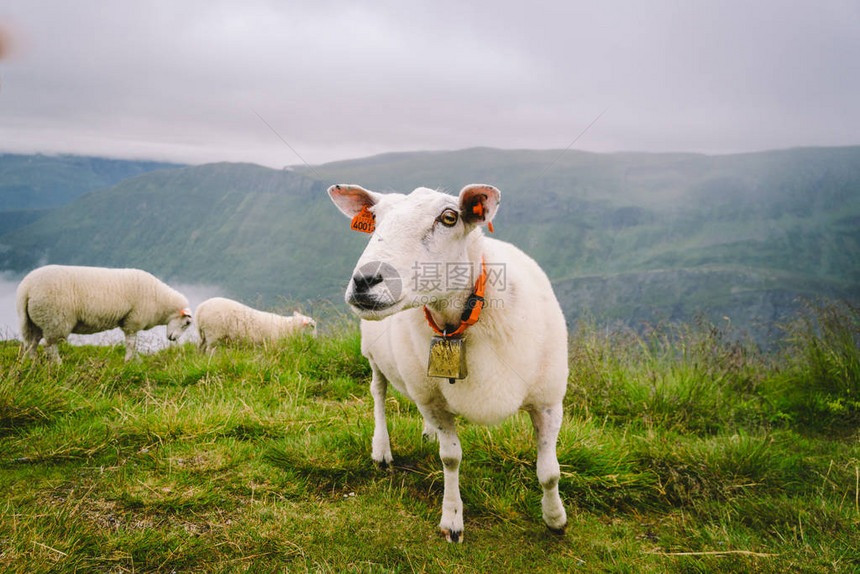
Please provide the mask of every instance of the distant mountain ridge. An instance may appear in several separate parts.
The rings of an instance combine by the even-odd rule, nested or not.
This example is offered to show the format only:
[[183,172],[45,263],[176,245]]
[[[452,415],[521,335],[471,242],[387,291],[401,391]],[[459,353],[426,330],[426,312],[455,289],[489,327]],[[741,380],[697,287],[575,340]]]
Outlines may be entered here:
[[860,300],[860,147],[797,149],[725,156],[690,154],[593,153],[478,148],[451,152],[398,153],[290,170],[274,170],[254,165],[221,163],[150,172],[83,196],[24,227],[0,237],[0,269],[23,271],[41,262],[143,267],[168,280],[217,284],[233,296],[264,307],[287,301],[327,298],[339,302],[348,276],[367,239],[354,233],[324,192],[331,183],[355,183],[374,190],[408,192],[421,185],[457,193],[463,185],[478,182],[494,184],[502,190],[502,203],[495,223],[496,237],[514,243],[538,260],[550,276],[570,322],[588,314],[601,321],[620,321],[638,328],[644,322],[689,318],[699,310],[762,333],[797,308],[796,297],[826,296]]
[[156,170],[179,167],[178,164],[151,161],[114,159],[69,155],[26,155],[2,153],[0,157],[0,236],[25,226],[45,215],[52,209],[68,204],[82,194],[111,186],[129,178]]
[[20,209],[37,209],[57,207],[68,203],[84,193],[111,186],[129,178],[156,170],[182,167],[178,164],[145,160],[130,160],[68,155],[25,155],[0,153],[0,211]]

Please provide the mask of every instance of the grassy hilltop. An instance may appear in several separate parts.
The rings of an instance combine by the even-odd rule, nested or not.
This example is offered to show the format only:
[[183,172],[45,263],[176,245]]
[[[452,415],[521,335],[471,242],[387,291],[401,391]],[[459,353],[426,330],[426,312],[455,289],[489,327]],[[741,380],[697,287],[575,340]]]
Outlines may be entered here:
[[860,565],[860,450],[857,427],[860,415],[860,310],[844,305],[812,306],[784,327],[781,347],[769,355],[704,321],[638,335],[630,331],[610,334],[587,323],[578,324],[571,339],[569,388],[558,452],[563,474],[561,488],[570,519],[566,537],[551,535],[541,522],[532,428],[526,415],[515,417],[494,429],[460,424],[464,453],[461,480],[467,530],[464,546],[449,545],[437,533],[443,479],[436,445],[422,442],[420,417],[412,403],[394,393],[387,402],[395,462],[393,471],[376,470],[369,457],[373,424],[368,365],[360,355],[356,325],[347,319],[316,339],[296,339],[265,349],[227,348],[207,357],[187,344],[125,364],[121,348],[63,347],[63,366],[19,361],[17,342],[0,343],[0,569],[12,572],[261,572],[284,571],[365,572],[595,572],[856,572]]

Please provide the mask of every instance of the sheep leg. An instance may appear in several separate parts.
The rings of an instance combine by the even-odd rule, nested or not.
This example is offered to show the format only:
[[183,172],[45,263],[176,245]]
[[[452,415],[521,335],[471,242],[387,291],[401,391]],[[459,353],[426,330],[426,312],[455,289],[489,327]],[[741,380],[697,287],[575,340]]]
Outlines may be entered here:
[[386,418],[385,409],[388,381],[377,367],[371,361],[372,375],[370,389],[374,404],[374,419],[375,423],[372,441],[372,459],[382,468],[386,468],[392,464],[393,460]]
[[33,340],[25,336],[24,339],[23,352],[30,357],[35,360],[37,356],[37,348],[39,339]]
[[214,343],[207,340],[206,336],[202,333],[200,333],[200,340],[198,344],[198,349],[200,352],[207,353],[211,354],[214,350]]
[[536,434],[537,450],[537,475],[543,490],[542,501],[542,514],[544,522],[554,533],[564,533],[567,521],[566,513],[559,494],[558,484],[560,479],[560,470],[556,451],[558,435],[560,430],[563,416],[563,408],[561,404],[551,407],[537,407],[529,411]]
[[49,359],[54,361],[58,365],[62,363],[58,350],[58,346],[60,339],[52,337],[45,337],[45,350],[46,354]]
[[432,442],[436,440],[436,432],[432,425],[428,423],[426,419],[423,421],[422,438],[425,442]]
[[201,352],[212,354],[214,353],[217,339],[207,338],[205,332],[199,331],[200,338],[199,347],[198,347]]
[[29,316],[23,321],[22,330],[22,339],[24,343],[22,349],[24,353],[28,355],[34,360],[37,356],[37,346],[43,335],[42,330],[30,321]]
[[125,360],[127,362],[131,360],[135,355],[137,351],[136,345],[137,341],[137,332],[130,333],[125,333],[125,345],[126,349]]
[[462,459],[462,449],[456,429],[454,416],[445,410],[429,408],[418,406],[425,420],[425,429],[434,427],[439,446],[440,457],[443,465],[444,489],[442,512],[442,516],[439,526],[440,530],[449,542],[462,542],[463,536],[463,507],[459,487],[459,466]]

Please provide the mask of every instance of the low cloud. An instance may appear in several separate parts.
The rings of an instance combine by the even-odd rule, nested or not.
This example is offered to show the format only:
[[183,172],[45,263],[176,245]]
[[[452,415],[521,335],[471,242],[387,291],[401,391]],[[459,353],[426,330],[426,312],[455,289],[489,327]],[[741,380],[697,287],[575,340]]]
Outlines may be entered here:
[[4,272],[0,272],[0,340],[6,340],[19,338],[20,332],[15,304],[16,298],[16,291],[20,278],[10,273]]

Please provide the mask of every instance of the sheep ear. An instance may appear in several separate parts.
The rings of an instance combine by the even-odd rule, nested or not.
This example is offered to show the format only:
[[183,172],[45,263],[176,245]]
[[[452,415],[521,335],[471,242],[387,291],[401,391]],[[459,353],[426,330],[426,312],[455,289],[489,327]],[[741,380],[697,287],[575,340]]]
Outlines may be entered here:
[[481,184],[472,184],[463,188],[460,193],[460,206],[461,218],[467,223],[477,225],[488,225],[492,229],[491,222],[496,213],[500,199],[500,191],[493,186]]
[[329,188],[328,192],[332,200],[342,213],[349,218],[353,218],[361,211],[363,207],[371,207],[377,203],[381,198],[381,194],[368,190],[356,185],[334,185]]

